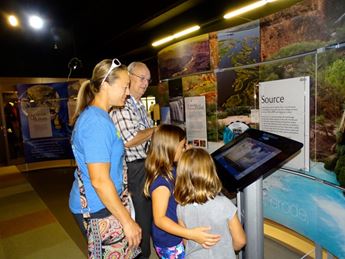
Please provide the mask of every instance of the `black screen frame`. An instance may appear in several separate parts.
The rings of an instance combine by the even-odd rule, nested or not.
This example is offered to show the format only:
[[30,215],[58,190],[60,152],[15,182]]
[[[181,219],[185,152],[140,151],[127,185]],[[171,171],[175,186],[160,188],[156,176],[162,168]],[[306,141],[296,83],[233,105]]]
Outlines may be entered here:
[[[230,192],[235,192],[240,191],[261,177],[261,176],[266,177],[271,173],[275,171],[297,154],[299,150],[303,147],[303,144],[299,142],[279,135],[255,129],[250,128],[233,140],[215,151],[211,154],[216,166],[218,175],[225,189]],[[231,148],[246,138],[250,138],[278,149],[281,151],[267,161],[260,165],[252,171],[241,178],[237,179],[230,173],[224,167],[216,158],[220,155],[224,154]]]

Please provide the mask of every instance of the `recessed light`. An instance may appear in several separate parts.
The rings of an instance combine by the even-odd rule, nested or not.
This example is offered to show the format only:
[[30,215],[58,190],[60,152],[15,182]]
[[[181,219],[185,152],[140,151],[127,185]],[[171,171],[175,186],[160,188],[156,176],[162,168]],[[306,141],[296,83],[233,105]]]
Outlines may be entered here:
[[29,17],[29,23],[32,28],[37,29],[42,29],[43,27],[43,23],[44,25],[43,19],[36,15],[33,15]]

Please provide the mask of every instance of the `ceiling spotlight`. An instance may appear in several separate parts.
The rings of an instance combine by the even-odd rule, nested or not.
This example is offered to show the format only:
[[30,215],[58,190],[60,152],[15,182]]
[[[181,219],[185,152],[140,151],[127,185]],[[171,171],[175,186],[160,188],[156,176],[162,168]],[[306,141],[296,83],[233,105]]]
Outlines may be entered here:
[[13,15],[9,15],[11,16],[8,16],[8,21],[11,26],[16,27],[20,24],[19,23],[17,17]]
[[29,17],[29,23],[32,28],[37,29],[42,29],[44,23],[42,19],[38,16],[34,15]]

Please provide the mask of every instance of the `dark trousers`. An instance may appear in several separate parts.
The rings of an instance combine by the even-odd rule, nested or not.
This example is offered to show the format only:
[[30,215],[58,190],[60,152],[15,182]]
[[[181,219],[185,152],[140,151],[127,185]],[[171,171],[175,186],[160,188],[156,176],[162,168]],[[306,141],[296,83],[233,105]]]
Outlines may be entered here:
[[142,229],[142,240],[140,246],[142,250],[142,255],[138,258],[149,258],[150,254],[150,238],[152,222],[152,207],[151,200],[146,198],[143,193],[144,186],[146,178],[145,167],[145,159],[137,160],[127,163],[128,167],[128,189],[131,194],[135,210],[136,221]]

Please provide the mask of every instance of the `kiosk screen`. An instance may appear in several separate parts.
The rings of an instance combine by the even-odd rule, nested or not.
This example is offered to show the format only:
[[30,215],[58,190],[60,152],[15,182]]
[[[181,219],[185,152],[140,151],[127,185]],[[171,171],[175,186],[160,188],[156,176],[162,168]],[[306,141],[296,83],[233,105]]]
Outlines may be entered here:
[[285,163],[304,146],[302,143],[278,135],[254,129],[248,129],[234,140],[212,153],[213,158],[217,167],[217,172],[225,188],[231,191],[236,191],[245,187],[267,173],[273,171]]
[[281,152],[279,149],[256,140],[248,137],[244,139],[238,143],[236,145],[214,157],[220,163],[221,163],[228,172],[237,179],[239,179],[243,177],[261,165]]

